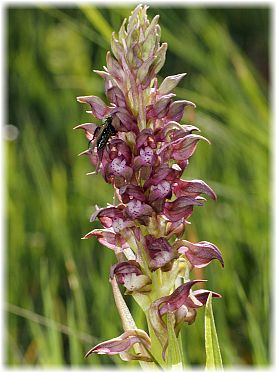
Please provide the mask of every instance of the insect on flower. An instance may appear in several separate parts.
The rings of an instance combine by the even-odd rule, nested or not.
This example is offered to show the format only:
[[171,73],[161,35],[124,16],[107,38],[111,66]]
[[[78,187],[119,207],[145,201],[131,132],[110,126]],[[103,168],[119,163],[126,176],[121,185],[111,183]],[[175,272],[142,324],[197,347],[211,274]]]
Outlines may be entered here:
[[96,144],[97,146],[97,150],[99,150],[103,149],[108,142],[111,136],[115,135],[117,132],[115,128],[113,127],[112,122],[112,118],[113,117],[109,116],[103,120],[103,125],[96,128],[93,135],[93,138],[89,141],[88,146],[89,147],[92,142],[97,138]]
[[97,152],[100,158],[101,158],[102,152],[104,148],[107,144],[112,135],[113,136],[116,135],[117,131],[116,130],[112,124],[112,116],[107,116],[103,121],[103,125],[96,128],[94,132],[93,138],[89,141],[88,146],[89,147],[92,141],[96,138],[96,142]]

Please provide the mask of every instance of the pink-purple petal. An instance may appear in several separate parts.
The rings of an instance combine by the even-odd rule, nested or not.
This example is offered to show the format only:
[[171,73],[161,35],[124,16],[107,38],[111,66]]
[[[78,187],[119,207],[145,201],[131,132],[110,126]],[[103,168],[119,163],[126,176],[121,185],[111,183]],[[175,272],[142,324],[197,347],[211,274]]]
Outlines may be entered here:
[[205,304],[206,304],[208,297],[211,292],[212,296],[212,297],[221,298],[222,296],[218,293],[208,290],[202,289],[198,289],[200,290],[193,291],[192,294],[196,299],[204,305]]
[[171,190],[171,183],[166,180],[162,180],[159,185],[155,185],[151,188],[149,196],[149,201],[152,202],[158,199],[170,198],[172,193]]
[[135,199],[132,199],[127,205],[126,209],[125,210],[125,214],[131,218],[134,219],[142,218],[147,216],[151,216],[153,212],[153,211],[152,207],[147,204]]
[[124,186],[119,189],[119,193],[122,199],[122,202],[126,204],[133,199],[140,200],[138,201],[144,202],[146,201],[146,197],[142,188],[138,186],[130,184]]
[[148,255],[149,259],[148,266],[153,271],[159,269],[157,268],[162,268],[162,270],[166,271],[170,268],[169,264],[171,263],[173,259],[176,259],[178,255],[176,251],[168,242],[165,238],[156,238],[148,234],[145,238],[146,245],[145,249]]
[[[118,337],[109,340],[98,344],[92,348],[86,353],[85,357],[87,357],[93,353],[100,354],[104,354],[111,355],[120,354],[126,352],[136,343],[140,343],[149,350],[151,347],[151,342],[149,337],[146,332],[140,329],[130,329],[125,332]],[[139,359],[139,355],[136,357]]]
[[123,212],[124,206],[120,206],[116,207],[112,206],[111,207],[103,208],[99,209],[99,208],[93,213],[90,219],[91,223],[92,222],[98,218],[101,223],[106,227],[104,228],[110,228],[112,225],[114,220],[121,218],[123,218]]
[[166,202],[164,206],[164,215],[170,220],[175,222],[184,219],[188,218],[191,214],[193,210],[193,206],[196,205],[201,206],[204,204],[199,200],[194,198],[184,196],[177,198],[175,201],[171,202]]
[[82,103],[86,103],[90,105],[92,113],[96,118],[101,119],[105,118],[108,114],[110,110],[100,98],[96,96],[79,96],[78,98],[77,96],[77,101]]
[[83,236],[83,239],[87,239],[93,237],[97,237],[98,241],[103,245],[117,252],[122,251],[125,249],[129,247],[127,243],[120,234],[115,233],[111,230],[107,229],[95,229]]
[[153,130],[149,128],[142,130],[137,137],[136,142],[136,148],[139,149],[144,145],[146,146],[147,145],[147,141],[149,138],[153,138]]
[[172,91],[178,84],[182,78],[187,74],[185,73],[175,75],[166,77],[161,84],[158,90],[158,94],[161,95],[165,95]]
[[192,265],[198,268],[206,267],[212,260],[217,259],[221,264],[224,268],[224,262],[221,254],[219,250],[215,245],[211,243],[206,241],[202,241],[197,243],[192,243],[188,241],[180,241],[184,244],[179,248],[178,252],[185,255]]
[[189,181],[180,179],[173,184],[172,188],[174,193],[177,197],[184,196],[190,196],[194,197],[203,193],[215,200],[217,198],[215,192],[204,181],[200,180],[193,180]]
[[81,124],[74,127],[73,129],[80,129],[84,130],[85,134],[85,135],[90,142],[94,137],[94,134],[96,129],[98,126],[96,124],[92,123],[83,123],[85,124]]
[[177,101],[174,101],[170,106],[167,115],[167,119],[171,121],[175,121],[178,122],[182,119],[184,112],[185,108],[188,106],[195,108],[196,106],[193,102],[185,100],[181,100]]
[[191,301],[188,299],[190,292],[191,287],[196,283],[205,282],[205,280],[192,280],[181,285],[170,295],[166,297],[163,301],[162,305],[159,310],[161,316],[169,312],[173,312],[175,311],[183,305],[190,306],[191,306]]

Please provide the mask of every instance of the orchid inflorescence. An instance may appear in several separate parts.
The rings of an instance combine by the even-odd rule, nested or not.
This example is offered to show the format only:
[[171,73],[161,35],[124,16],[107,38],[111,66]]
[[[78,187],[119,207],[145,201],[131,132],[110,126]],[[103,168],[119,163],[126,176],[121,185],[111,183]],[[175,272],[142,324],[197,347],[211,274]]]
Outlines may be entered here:
[[[91,223],[98,219],[104,227],[87,233],[83,238],[96,237],[100,243],[114,251],[117,259],[110,271],[110,279],[116,304],[123,323],[124,332],[121,336],[99,344],[86,354],[118,354],[125,360],[135,359],[147,362],[153,362],[163,365],[171,339],[169,329],[171,325],[177,338],[183,323],[192,324],[196,318],[197,309],[205,304],[209,295],[220,297],[217,293],[202,289],[192,291],[192,287],[205,280],[189,280],[191,269],[205,267],[215,258],[224,266],[221,253],[215,245],[206,241],[192,243],[183,238],[187,224],[195,206],[202,206],[206,200],[203,194],[215,200],[216,194],[203,180],[185,180],[181,178],[189,163],[189,158],[193,155],[199,140],[209,141],[197,133],[199,129],[192,125],[179,124],[187,108],[194,110],[195,106],[192,102],[185,100],[174,101],[173,90],[186,74],[168,76],[159,85],[157,75],[164,64],[167,47],[166,43],[160,44],[160,29],[156,15],[150,23],[147,17],[147,6],[138,5],[132,13],[128,21],[124,20],[118,34],[112,33],[111,47],[112,53],[107,52],[105,71],[94,71],[104,79],[106,96],[111,105],[108,106],[97,96],[83,96],[76,98],[79,102],[89,104],[94,117],[103,121],[101,129],[96,123],[86,123],[74,127],[83,129],[89,142],[89,148],[81,153],[88,156],[97,173],[101,173],[106,182],[114,187],[114,203],[102,208],[97,207],[91,218]],[[132,296],[145,313],[150,337],[142,330],[137,328],[120,292],[118,284],[125,286],[125,293]]]

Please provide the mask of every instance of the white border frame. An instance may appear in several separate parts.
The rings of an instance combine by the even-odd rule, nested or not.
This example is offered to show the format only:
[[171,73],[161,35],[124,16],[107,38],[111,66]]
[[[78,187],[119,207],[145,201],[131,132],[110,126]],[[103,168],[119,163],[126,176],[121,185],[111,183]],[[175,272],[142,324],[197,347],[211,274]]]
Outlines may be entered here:
[[[12,5],[17,6],[34,6],[40,4],[52,4],[57,6],[68,7],[77,5],[78,3],[87,4],[93,4],[101,6],[122,5],[135,5],[139,3],[146,3],[150,5],[161,6],[165,6],[169,4],[175,6],[203,6],[210,7],[214,6],[227,7],[246,7],[269,6],[272,11],[270,38],[270,75],[271,85],[272,135],[271,143],[272,155],[271,182],[272,180],[272,213],[271,217],[272,223],[272,239],[271,243],[272,249],[272,255],[271,272],[273,276],[274,284],[272,294],[272,304],[273,308],[272,317],[272,333],[271,346],[272,366],[263,369],[254,367],[241,369],[238,367],[224,370],[237,372],[240,371],[250,371],[254,369],[261,371],[273,371],[277,368],[276,363],[277,348],[276,343],[276,320],[277,298],[275,295],[276,287],[277,256],[275,252],[277,245],[276,233],[277,223],[276,215],[277,205],[277,199],[274,194],[277,190],[276,178],[277,174],[277,148],[276,109],[277,98],[276,91],[276,40],[277,30],[276,7],[277,2],[264,0],[265,1],[257,0],[231,0],[226,1],[218,0],[176,0],[172,1],[168,0],[159,0],[137,1],[126,0],[116,1],[106,0],[96,1],[69,1],[65,0],[31,1],[30,0],[20,1],[13,0],[7,1],[0,1],[0,29],[1,33],[0,42],[0,81],[1,93],[0,110],[2,122],[0,129],[1,133],[0,150],[0,170],[1,174],[0,199],[0,209],[2,212],[2,221],[0,227],[0,235],[2,242],[0,253],[0,332],[1,336],[0,357],[0,366],[1,372],[9,371],[18,372],[22,371],[27,372],[39,371],[39,370],[55,372],[65,371],[66,368],[56,368],[52,369],[38,368],[12,368],[4,365],[4,357],[3,334],[5,321],[4,314],[5,274],[5,251],[6,249],[4,217],[5,211],[5,182],[3,137],[3,125],[5,122],[6,79],[5,74],[5,51],[6,25],[5,12],[7,7]],[[70,370],[86,372],[97,371],[114,371],[110,369],[96,369],[92,367],[88,369],[80,368],[70,368]],[[193,369],[193,372],[202,371]],[[128,371],[128,368],[123,370]]]

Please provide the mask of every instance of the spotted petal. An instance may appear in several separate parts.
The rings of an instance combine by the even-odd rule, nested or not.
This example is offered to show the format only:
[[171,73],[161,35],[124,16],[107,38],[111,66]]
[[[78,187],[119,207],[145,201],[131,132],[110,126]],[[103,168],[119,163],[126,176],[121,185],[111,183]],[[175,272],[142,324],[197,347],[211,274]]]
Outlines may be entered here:
[[125,212],[130,218],[135,219],[146,217],[150,217],[152,215],[153,211],[153,209],[147,204],[135,199],[132,199],[128,204],[125,210]]
[[172,265],[172,260],[178,256],[176,251],[168,242],[165,238],[156,238],[150,235],[145,236],[146,245],[145,249],[147,253],[149,258],[148,265],[150,270],[154,271],[160,268],[164,271],[170,270]]

